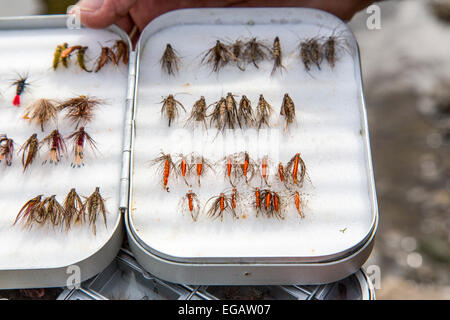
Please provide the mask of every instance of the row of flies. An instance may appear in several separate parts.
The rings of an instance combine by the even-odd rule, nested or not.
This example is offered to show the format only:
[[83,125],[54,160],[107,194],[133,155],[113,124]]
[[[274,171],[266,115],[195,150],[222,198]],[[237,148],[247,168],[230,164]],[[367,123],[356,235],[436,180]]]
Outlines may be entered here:
[[106,227],[106,217],[107,211],[105,205],[105,199],[101,196],[99,186],[95,190],[89,197],[84,197],[84,202],[77,192],[75,188],[72,188],[66,197],[62,205],[57,200],[55,195],[47,197],[39,195],[26,202],[20,210],[13,224],[14,226],[19,222],[23,223],[24,228],[30,229],[34,226],[42,227],[49,224],[53,227],[60,227],[68,231],[74,225],[80,225],[88,223],[91,228],[94,235],[96,234],[96,223],[98,215],[102,215]]
[[[210,65],[213,72],[218,72],[229,63],[233,63],[243,72],[246,65],[250,64],[259,69],[259,65],[262,61],[269,60],[273,60],[273,66],[271,74],[274,75],[276,71],[285,69],[282,59],[282,49],[279,37],[278,36],[274,39],[272,47],[255,37],[245,41],[239,39],[231,43],[217,40],[214,46],[207,50],[203,55],[201,60],[201,64]],[[314,37],[306,39],[300,42],[299,49],[299,56],[306,70],[309,72],[314,65],[321,71],[321,64],[325,59],[331,68],[334,68],[337,60],[339,51],[347,47],[345,38],[336,35],[333,31],[332,35],[325,37]],[[162,71],[170,75],[174,75],[179,71],[181,60],[177,52],[170,43],[168,43],[160,60]]]
[[195,222],[200,212],[200,202],[197,194],[192,191],[192,186],[189,182],[191,178],[195,177],[200,188],[201,180],[209,171],[216,172],[216,168],[222,168],[226,179],[232,187],[227,191],[222,192],[217,196],[211,197],[204,206],[208,216],[214,218],[218,217],[222,220],[225,213],[229,212],[234,218],[238,218],[237,209],[240,198],[249,198],[249,195],[242,197],[236,186],[242,182],[247,186],[255,176],[259,176],[264,187],[259,187],[252,188],[251,195],[253,206],[258,216],[260,212],[269,217],[284,218],[284,209],[288,203],[285,198],[294,199],[294,205],[299,214],[303,218],[303,202],[299,191],[303,186],[307,176],[306,165],[299,152],[295,154],[285,166],[280,162],[277,166],[274,183],[284,185],[284,191],[273,191],[269,179],[271,162],[268,156],[264,156],[257,162],[252,159],[246,151],[226,156],[221,160],[214,164],[204,157],[195,153],[188,155],[178,154],[175,162],[171,155],[161,152],[160,156],[153,160],[150,164],[158,166],[157,171],[162,177],[162,186],[169,193],[169,177],[181,178],[190,189],[180,201],[181,210],[189,212]]
[[[102,102],[98,98],[82,95],[57,103],[53,100],[41,98],[35,101],[28,106],[23,118],[39,125],[44,132],[44,126],[51,120],[56,121],[57,113],[62,110],[66,111],[65,117],[75,125],[76,131],[64,138],[57,128],[42,140],[39,141],[36,133],[30,136],[20,149],[22,163],[24,172],[33,162],[38,156],[39,150],[46,145],[50,151],[44,163],[58,164],[63,156],[67,151],[65,140],[71,140],[73,144],[74,159],[72,163],[72,167],[80,167],[84,165],[84,152],[86,143],[90,146],[92,151],[98,150],[95,142],[91,136],[87,133],[84,126],[93,120],[96,107]],[[11,166],[14,153],[14,141],[5,134],[0,134],[0,162],[4,160],[6,165]]]
[[[217,128],[217,130],[222,132],[226,129],[247,128],[255,127],[259,129],[263,127],[270,127],[270,118],[273,113],[273,108],[261,94],[256,108],[256,112],[253,110],[251,102],[246,95],[242,96],[238,104],[233,93],[228,93],[226,97],[207,106],[204,96],[202,96],[194,103],[190,114],[186,121],[186,126],[199,123],[203,125],[206,131],[208,126],[206,119],[210,118],[210,126]],[[161,114],[165,114],[168,121],[169,128],[179,114],[181,109],[186,112],[184,105],[173,97],[175,96],[171,94],[162,100]],[[284,117],[284,131],[286,132],[289,126],[295,123],[295,104],[287,92],[283,98],[281,106],[280,115]],[[207,116],[207,109],[213,105],[213,111]]]

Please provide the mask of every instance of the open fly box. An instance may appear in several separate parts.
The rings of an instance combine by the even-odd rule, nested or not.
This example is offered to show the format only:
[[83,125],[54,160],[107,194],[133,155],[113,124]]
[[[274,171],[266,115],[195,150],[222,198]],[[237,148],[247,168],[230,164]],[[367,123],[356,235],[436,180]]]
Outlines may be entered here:
[[[120,248],[122,215],[130,246],[138,262],[153,275],[168,281],[187,284],[320,284],[342,279],[358,270],[370,254],[378,222],[378,214],[357,42],[348,27],[338,18],[319,10],[296,8],[228,9],[190,9],[173,11],[156,18],[144,29],[135,50],[131,52],[128,68],[107,66],[101,72],[88,74],[74,69],[51,71],[50,64],[55,46],[63,42],[78,43],[94,48],[118,38],[129,40],[115,26],[106,30],[65,29],[66,17],[43,17],[20,19],[3,19],[0,23],[2,58],[10,72],[27,69],[34,78],[42,75],[30,96],[56,98],[79,94],[93,95],[106,101],[98,110],[89,128],[101,152],[97,157],[87,158],[86,166],[80,169],[40,168],[35,164],[31,173],[22,177],[22,167],[1,169],[16,182],[2,185],[2,194],[15,194],[2,200],[0,267],[1,287],[57,286],[67,279],[67,265],[80,265],[82,281],[107,266]],[[87,226],[66,231],[40,229],[27,231],[11,226],[18,211],[25,201],[40,193],[54,194],[62,187],[65,193],[74,186],[87,196],[96,186],[100,186],[108,208],[107,228],[99,222],[96,237]],[[208,106],[229,94],[237,98],[246,95],[255,108],[261,93],[274,109],[269,128],[236,128],[217,132],[207,117],[207,130],[201,125],[193,127],[184,124],[195,101],[203,95]],[[284,67],[271,75],[273,63],[271,59],[243,67],[231,62],[215,73],[202,59],[217,40],[227,43],[255,38],[265,42],[269,48],[276,36],[280,38]],[[344,41],[334,68],[322,61],[320,70],[312,66],[308,72],[301,61],[299,43],[308,38],[324,39],[335,33]],[[286,163],[298,153],[306,164],[306,177],[302,188],[288,188],[276,178],[278,162]],[[228,181],[225,160],[228,155],[246,152],[255,161],[254,176],[248,181]],[[253,196],[256,188],[273,190],[272,195],[281,194],[278,203],[283,219],[269,218],[257,213]],[[9,107],[5,130],[8,135],[24,138],[36,129],[26,123]],[[204,159],[205,174],[198,178],[193,163],[191,177],[174,174],[179,167],[178,159],[191,159],[192,154]],[[174,76],[164,73],[159,62],[168,42],[180,57],[179,69]],[[286,92],[295,103],[296,121],[285,132],[283,118],[277,115]],[[169,126],[161,103],[171,93],[184,107],[178,106],[179,115]],[[216,202],[220,212],[223,203],[218,196],[223,192],[230,207],[237,203],[236,209],[225,211],[222,219],[213,219],[207,216],[211,203]],[[171,154],[176,166],[170,168],[172,174],[164,181],[164,160],[158,168],[154,160],[163,154]],[[196,193],[199,207],[197,220],[191,219],[186,193]],[[300,190],[303,219],[296,210],[293,190]],[[267,181],[261,178],[259,159],[267,159],[268,174]]]

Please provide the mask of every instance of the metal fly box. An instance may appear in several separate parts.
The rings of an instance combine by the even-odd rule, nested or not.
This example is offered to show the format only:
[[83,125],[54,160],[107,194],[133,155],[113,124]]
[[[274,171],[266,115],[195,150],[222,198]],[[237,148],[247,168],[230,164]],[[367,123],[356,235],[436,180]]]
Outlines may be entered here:
[[[75,264],[80,266],[82,280],[90,277],[106,267],[119,249],[122,234],[121,219],[123,215],[130,247],[140,265],[160,279],[178,283],[207,285],[224,284],[258,285],[287,284],[322,284],[342,279],[358,270],[370,254],[378,222],[378,215],[357,43],[348,27],[336,17],[318,10],[297,8],[277,9],[188,9],[167,13],[152,21],[143,31],[135,51],[131,52],[128,70],[110,68],[97,76],[71,73],[54,74],[49,71],[45,78],[47,90],[58,88],[72,80],[78,94],[88,93],[107,99],[109,105],[101,110],[115,109],[115,116],[103,115],[104,123],[93,129],[106,140],[98,142],[111,148],[110,162],[117,164],[117,168],[101,167],[103,162],[93,159],[79,184],[90,189],[107,177],[111,189],[107,190],[109,213],[116,211],[117,215],[110,214],[107,227],[95,239],[86,232],[65,235],[39,234],[29,239],[53,238],[52,244],[40,253],[45,244],[38,241],[32,255],[23,256],[18,247],[0,249],[0,274],[4,288],[65,285],[67,266]],[[150,162],[162,152],[175,155],[193,152],[205,155],[215,162],[228,152],[240,152],[246,150],[255,158],[268,153],[273,163],[286,162],[299,151],[308,167],[308,182],[301,192],[305,195],[305,218],[301,219],[289,207],[283,220],[256,218],[250,206],[243,206],[239,220],[227,216],[221,221],[206,218],[203,207],[209,198],[228,187],[219,169],[204,177],[200,187],[194,181],[191,186],[199,196],[203,211],[195,222],[180,209],[180,200],[189,189],[183,181],[169,180],[170,193],[161,187],[162,179]],[[187,110],[202,95],[210,104],[229,92],[239,96],[246,95],[255,105],[261,93],[277,110],[286,92],[295,100],[298,125],[287,134],[283,133],[282,124],[275,119],[271,130],[239,130],[227,135],[191,130],[185,127],[181,118],[168,127],[166,118],[161,117],[161,101],[171,93]],[[0,46],[15,69],[25,67],[20,62],[40,45],[46,53],[45,66],[49,69],[49,55],[57,43],[76,40],[90,46],[119,37],[129,42],[128,37],[115,27],[104,30],[79,29],[71,30],[65,28],[66,16],[7,19],[0,20],[1,33],[18,44],[12,51],[9,42]],[[272,64],[268,61],[260,62],[258,68],[248,67],[244,72],[232,66],[226,66],[218,74],[199,64],[203,53],[219,39],[223,42],[247,38],[272,39],[277,36],[281,39],[285,70],[271,77]],[[333,34],[336,30],[344,30],[347,47],[333,71],[330,67],[305,72],[299,56],[299,43],[302,39]],[[160,58],[168,42],[179,52],[181,62],[177,76],[168,76],[161,71]],[[27,232],[15,232],[14,236],[3,239],[3,243],[26,242]],[[3,218],[2,228],[8,231],[16,211]],[[66,250],[71,253],[67,258],[55,260],[55,256]],[[22,257],[13,263],[5,262],[14,255]],[[43,192],[29,186],[29,193]],[[68,94],[64,85],[59,94]],[[58,182],[66,191],[68,184]],[[91,246],[88,251],[80,242]],[[0,233],[3,238],[12,231]]]

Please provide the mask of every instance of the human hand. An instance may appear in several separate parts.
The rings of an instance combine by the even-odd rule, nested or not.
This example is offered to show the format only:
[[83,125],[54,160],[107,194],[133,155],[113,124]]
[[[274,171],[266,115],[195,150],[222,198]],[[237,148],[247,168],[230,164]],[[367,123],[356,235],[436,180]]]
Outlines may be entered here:
[[81,0],[75,5],[80,9],[82,25],[94,28],[104,28],[112,24],[117,24],[128,33],[136,26],[140,33],[148,23],[159,15],[172,10],[184,8],[217,7],[308,7],[315,8],[330,12],[344,20],[350,20],[355,13],[374,2],[373,0],[343,0],[339,1],[331,0],[281,0],[277,1],[271,0],[172,0],[168,1],[154,0]]

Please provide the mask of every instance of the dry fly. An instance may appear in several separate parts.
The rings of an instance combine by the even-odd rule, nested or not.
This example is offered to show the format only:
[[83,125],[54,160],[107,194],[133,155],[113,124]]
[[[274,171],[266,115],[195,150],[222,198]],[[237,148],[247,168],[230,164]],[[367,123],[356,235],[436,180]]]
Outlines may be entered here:
[[253,38],[247,42],[244,49],[243,56],[246,62],[249,63],[253,63],[253,65],[257,68],[259,68],[258,63],[264,60],[268,59],[268,58],[271,54],[271,49],[266,45],[262,42],[257,40],[257,38]]
[[128,65],[129,61],[129,48],[126,42],[122,40],[116,40],[114,45],[113,47],[113,51],[114,49],[117,60],[118,61],[122,60],[122,62],[126,65]]
[[259,101],[257,107],[257,120],[258,129],[259,129],[264,125],[265,125],[270,128],[270,122],[269,122],[271,114],[272,114],[273,110],[272,106],[266,101],[262,94],[261,94],[259,98]]
[[32,226],[33,222],[35,218],[42,215],[42,195],[38,195],[25,203],[19,211],[19,212],[13,224],[14,225],[21,220],[25,220],[24,227],[30,229]]
[[57,129],[54,129],[47,137],[42,140],[40,144],[42,145],[46,143],[49,149],[49,153],[46,159],[43,163],[43,164],[47,163],[48,160],[51,165],[53,163],[58,164],[61,159],[62,155],[66,153],[67,151],[64,139]]
[[164,52],[160,60],[162,70],[166,72],[167,74],[171,75],[175,75],[178,71],[179,69],[180,59],[177,54],[176,50],[172,48],[171,44],[168,43]]
[[301,52],[300,53],[302,61],[307,71],[311,70],[311,64],[315,64],[320,71],[320,65],[322,61],[323,55],[322,57],[321,47],[317,39],[318,38],[312,38],[305,41],[304,41],[300,44],[300,48]]
[[93,234],[96,235],[96,222],[98,214],[102,214],[105,227],[107,227],[106,212],[107,214],[106,208],[104,203],[105,199],[101,196],[99,187],[96,187],[95,191],[88,197],[84,199],[86,199],[83,205],[83,207],[86,213],[89,224],[92,228]]
[[79,95],[81,96],[73,98],[67,100],[63,102],[57,107],[59,110],[63,110],[67,109],[66,118],[72,121],[73,124],[76,124],[76,129],[81,124],[86,124],[92,121],[95,107],[99,105],[102,101],[95,98],[83,95]]
[[247,95],[243,95],[240,101],[237,116],[239,122],[242,126],[253,127],[255,120],[250,100],[245,96]]
[[39,148],[39,144],[36,133],[34,133],[24,144],[18,152],[22,151],[22,164],[24,168],[23,173],[27,168],[34,160],[38,154]]
[[0,135],[0,163],[4,158],[6,166],[11,166],[14,152],[14,144],[13,139],[8,138],[7,135],[2,134],[4,135]]
[[200,202],[197,195],[191,190],[189,190],[181,200],[180,203],[181,209],[182,207],[183,212],[189,211],[193,221],[197,221],[198,216],[200,211]]
[[71,164],[72,168],[84,166],[84,146],[87,141],[92,151],[97,150],[96,143],[85,130],[83,126],[78,130],[70,135],[65,139],[71,139],[73,143],[74,160]]
[[204,63],[212,65],[213,72],[217,72],[231,61],[239,61],[230,48],[219,40],[217,40],[215,46],[209,49],[204,55],[201,61],[202,65]]
[[40,125],[42,131],[44,131],[44,126],[52,119],[56,124],[58,109],[53,101],[48,99],[41,98],[32,103],[27,107],[26,112],[23,118]]
[[272,70],[271,75],[274,75],[277,69],[280,68],[280,72],[283,68],[284,70],[284,67],[282,63],[282,54],[280,41],[278,35],[274,40],[272,51],[272,57],[274,61],[273,69]]
[[214,172],[215,171],[211,162],[203,157],[203,156],[192,154],[191,157],[191,161],[189,170],[191,171],[195,170],[195,174],[197,177],[197,179],[199,187],[201,186],[201,177],[202,177],[210,170]]
[[297,153],[287,164],[286,170],[287,170],[289,181],[293,183],[295,185],[302,186],[305,178],[306,176],[306,165],[303,159],[301,158],[300,153]]
[[82,201],[80,196],[79,196],[76,191],[73,187],[67,195],[63,205],[65,212],[64,221],[66,226],[66,230],[70,229],[72,223],[85,223],[85,209]]
[[97,65],[94,71],[97,72],[101,70],[108,61],[111,61],[116,67],[118,64],[117,57],[112,49],[108,47],[102,47],[101,53],[98,59],[97,60]]
[[346,50],[348,46],[348,45],[347,41],[343,38],[334,34],[334,31],[333,34],[325,38],[325,41],[323,42],[321,50],[323,55],[329,64],[332,69],[335,67],[336,61],[338,58],[338,53],[342,50]]
[[12,102],[14,106],[20,106],[21,102],[20,101],[20,97],[25,90],[29,85],[28,81],[27,83],[28,77],[27,75],[21,76],[20,74],[18,79],[13,81],[12,86],[15,86],[16,88],[16,94]]
[[295,105],[293,101],[287,93],[284,96],[281,107],[280,114],[280,115],[284,117],[285,121],[284,126],[284,132],[286,132],[288,128],[288,126],[294,123],[295,123],[296,118],[295,113]]
[[173,174],[177,175],[177,171],[176,166],[172,160],[172,158],[170,154],[165,154],[161,151],[161,156],[151,161],[151,166],[156,165],[158,165],[158,174],[162,174],[162,180],[164,189],[168,192],[169,192],[168,184],[169,178],[172,172],[173,172]]
[[207,108],[204,96],[201,96],[200,99],[195,102],[192,108],[191,113],[187,120],[186,121],[185,126],[192,124],[195,126],[196,123],[202,122],[204,126],[205,130],[207,130],[206,116]]
[[182,108],[185,113],[186,111],[182,103],[177,100],[176,100],[172,94],[170,94],[159,103],[162,103],[161,114],[165,112],[168,119],[168,125],[170,128],[172,121],[174,121],[177,117],[178,119],[179,111],[178,105]]
[[65,211],[63,206],[56,200],[56,195],[51,195],[53,196],[48,197],[43,200],[41,204],[42,208],[43,209],[39,211],[39,215],[35,219],[36,222],[40,224],[44,224],[49,221],[53,227],[60,225],[63,223],[65,215]]
[[213,201],[208,209],[207,214],[209,217],[214,218],[220,217],[221,221],[223,221],[223,217],[226,212],[229,212],[233,217],[234,218],[238,218],[234,209],[233,206],[231,197],[223,193],[220,193],[220,195],[211,197],[205,204],[205,209],[210,201]]
[[242,71],[246,70],[245,69],[241,62],[243,62],[242,57],[244,43],[243,41],[238,39],[230,45],[232,53],[233,53],[236,59],[236,63],[238,68]]

